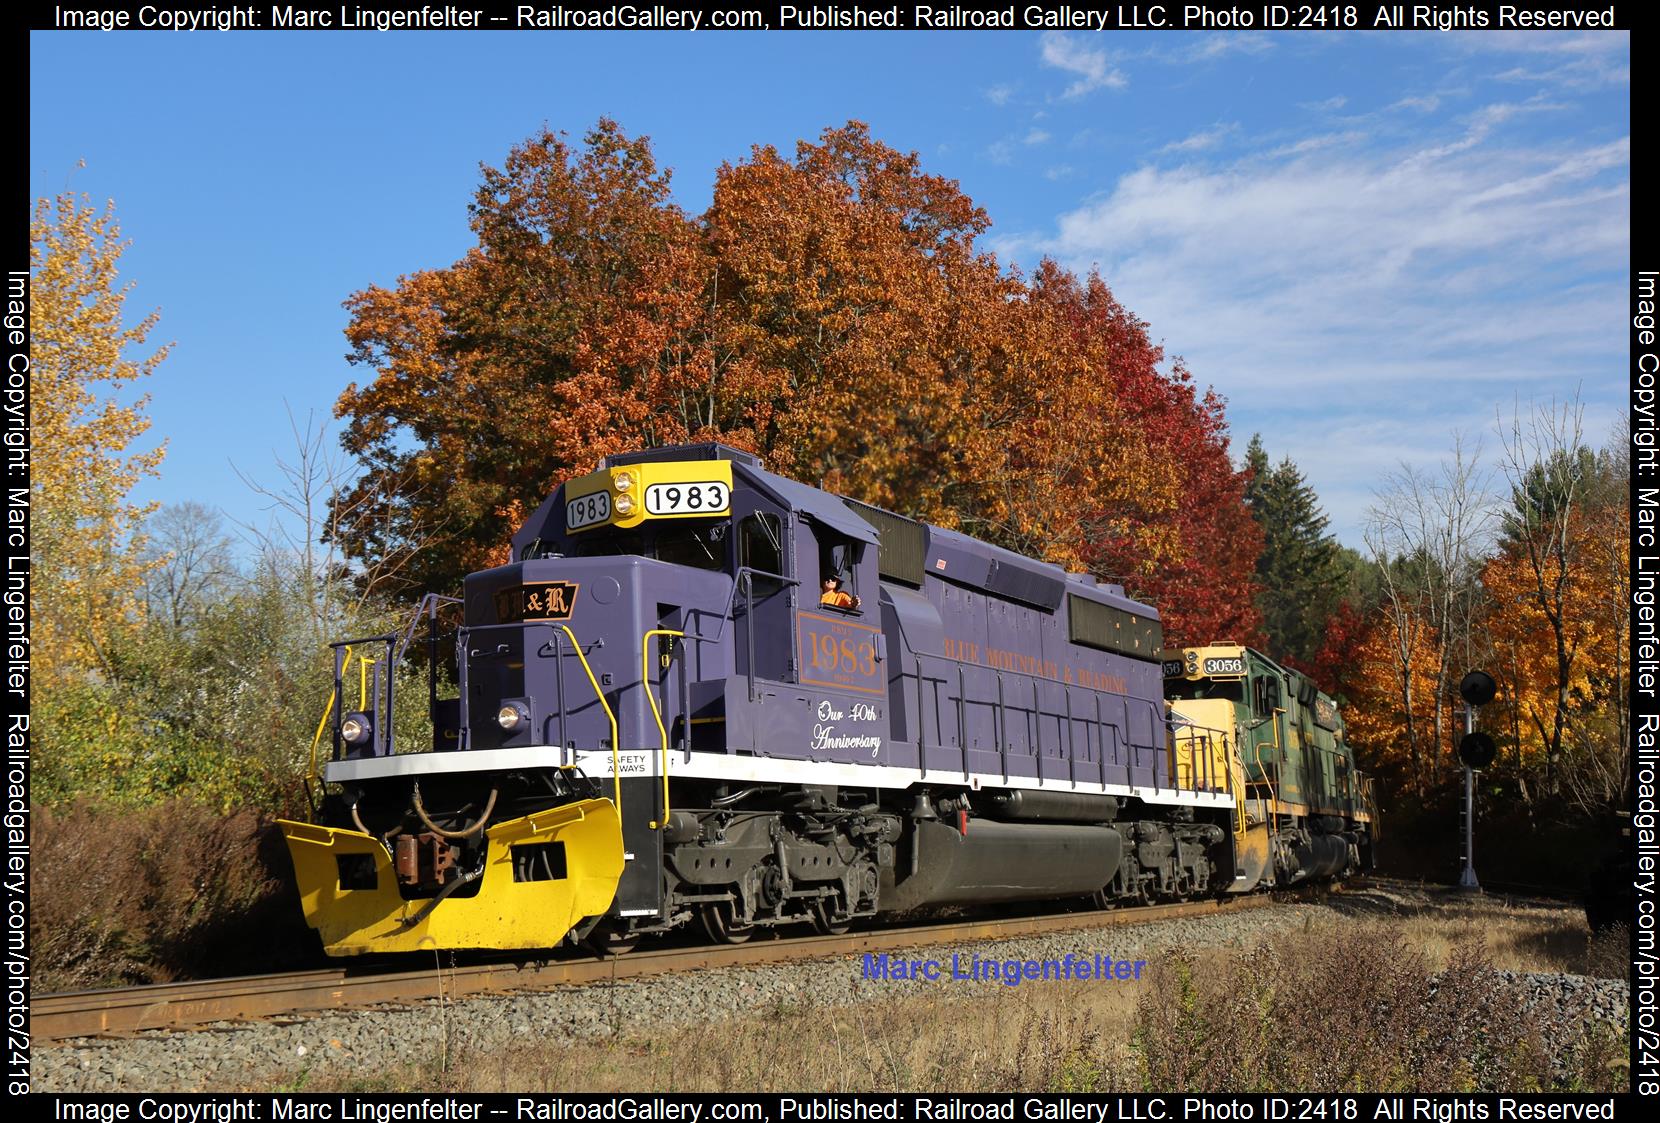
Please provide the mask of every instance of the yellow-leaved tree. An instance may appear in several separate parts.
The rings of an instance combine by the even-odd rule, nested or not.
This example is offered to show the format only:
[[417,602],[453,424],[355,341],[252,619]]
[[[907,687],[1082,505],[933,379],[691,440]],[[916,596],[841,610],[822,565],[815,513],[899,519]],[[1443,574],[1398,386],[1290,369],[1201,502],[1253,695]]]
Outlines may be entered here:
[[146,342],[159,316],[154,312],[129,325],[123,311],[130,284],[121,283],[118,266],[125,244],[111,203],[100,209],[83,196],[67,193],[35,203],[30,222],[31,305],[31,509],[33,688],[35,710],[54,719],[37,723],[47,779],[54,770],[50,756],[68,740],[91,740],[96,726],[120,722],[117,709],[96,704],[118,676],[120,643],[137,629],[145,567],[137,528],[148,509],[131,501],[130,492],[142,477],[155,474],[165,449],[132,450],[133,442],[148,430],[147,396],[124,402],[117,395],[123,387],[150,374],[166,356],[169,345],[150,350]]

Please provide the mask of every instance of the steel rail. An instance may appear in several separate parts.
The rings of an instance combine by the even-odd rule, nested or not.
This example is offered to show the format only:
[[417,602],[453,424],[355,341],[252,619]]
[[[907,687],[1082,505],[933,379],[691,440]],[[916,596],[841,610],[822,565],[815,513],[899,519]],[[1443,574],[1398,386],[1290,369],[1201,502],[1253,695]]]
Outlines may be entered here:
[[726,945],[655,949],[614,956],[560,960],[519,961],[395,971],[363,966],[41,995],[32,1000],[31,1031],[36,1045],[92,1036],[124,1036],[150,1030],[175,1029],[379,1005],[407,1005],[431,1000],[587,984],[699,969],[767,964],[960,942],[1231,913],[1276,902],[1266,895],[1135,908],[958,922]]

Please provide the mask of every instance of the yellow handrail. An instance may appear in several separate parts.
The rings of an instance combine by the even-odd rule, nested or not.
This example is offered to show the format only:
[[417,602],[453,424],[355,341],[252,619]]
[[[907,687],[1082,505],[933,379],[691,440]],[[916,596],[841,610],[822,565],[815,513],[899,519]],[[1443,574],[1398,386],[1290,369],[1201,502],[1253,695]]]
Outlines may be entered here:
[[1227,734],[1221,731],[1226,779],[1225,786],[1228,794],[1235,799],[1235,818],[1237,822],[1236,833],[1243,837],[1248,831],[1248,822],[1245,793],[1235,786],[1234,764],[1238,761],[1241,775],[1238,779],[1243,780],[1244,765],[1236,746],[1230,747]]
[[661,821],[650,824],[651,829],[666,829],[669,820],[670,806],[668,767],[669,738],[663,723],[660,709],[652,692],[649,671],[649,640],[655,636],[666,635],[684,638],[685,632],[668,629],[652,629],[644,633],[641,640],[642,662],[642,688],[645,692],[660,734],[661,742],[661,763],[663,794],[663,815]]
[[[318,726],[311,744],[308,762],[308,777],[315,782],[321,780],[317,769],[316,754],[323,732],[326,727],[336,701],[337,691],[331,690],[327,705]],[[351,649],[349,645],[345,650],[343,665],[349,665]]]
[[[1269,723],[1272,736],[1271,747],[1273,751],[1274,780],[1268,781],[1270,791],[1272,814],[1277,817],[1280,813],[1280,790],[1283,785],[1282,756],[1279,734],[1277,715],[1285,713],[1283,709],[1276,708],[1271,710]],[[1261,762],[1260,743],[1258,743],[1258,762],[1260,767]]]
[[579,643],[568,625],[560,624],[558,626],[570,640],[593,689],[608,718],[611,730],[611,744],[613,760],[614,794],[614,802],[619,814],[621,813],[619,736],[618,723],[614,712],[607,701]]
[[[367,690],[367,672],[374,659],[368,656],[359,656],[360,672],[360,685],[359,710],[366,709],[368,699]],[[349,660],[349,648],[348,650],[348,662]]]

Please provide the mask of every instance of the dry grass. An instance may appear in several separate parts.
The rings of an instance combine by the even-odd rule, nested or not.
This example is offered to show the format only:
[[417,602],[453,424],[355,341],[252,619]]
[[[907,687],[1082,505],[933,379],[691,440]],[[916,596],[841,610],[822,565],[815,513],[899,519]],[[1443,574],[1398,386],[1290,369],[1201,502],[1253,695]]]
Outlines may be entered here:
[[1520,915],[1513,924],[1481,927],[1484,905],[1473,903],[1439,921],[1427,914],[1398,921],[1327,919],[1245,948],[1166,953],[1141,984],[1040,984],[969,991],[942,984],[848,1007],[776,1003],[730,1020],[587,1040],[566,1040],[454,1057],[449,1066],[380,1073],[369,1083],[326,1073],[305,1083],[307,1090],[439,1088],[456,1091],[987,1091],[1029,1090],[1404,1091],[1549,1088],[1614,1089],[1623,1085],[1623,1043],[1610,1035],[1590,1035],[1571,1059],[1567,1076],[1555,1071],[1510,990],[1504,988],[1475,933],[1493,931],[1508,970],[1560,971],[1584,960],[1587,939],[1562,917]]
[[447,1090],[540,1092],[657,1090],[682,1092],[818,1090],[831,1092],[1056,1089],[1091,1091],[1128,1087],[1131,1071],[1126,1054],[1117,1073],[1101,1067],[1108,1024],[1122,1023],[1134,1010],[1134,997],[1123,992],[1106,1014],[1071,988],[1065,993],[1023,987],[991,1001],[923,995],[834,1008],[781,1002],[741,1018],[601,1040],[569,1041],[457,1058],[447,1073],[432,1065],[378,1076],[369,1082],[309,1080],[306,1091],[440,1088]]
[[293,965],[315,947],[315,938],[304,928],[280,836],[258,815],[246,810],[227,816],[185,800],[150,807],[116,808],[79,804],[61,811],[36,811],[30,923],[36,985],[45,992],[278,969]]
[[1511,992],[1485,960],[1478,945],[1459,947],[1439,970],[1396,929],[1374,924],[1356,930],[1348,944],[1306,939],[1262,944],[1234,954],[1220,966],[1181,952],[1158,960],[1138,1008],[1133,1040],[1145,1089],[1220,1092],[1319,1090],[1392,1092],[1397,1091],[1542,1090],[1551,1084],[1549,1059]]
[[1627,925],[1620,924],[1589,937],[1586,945],[1583,974],[1599,978],[1620,979],[1629,984],[1631,980],[1632,956],[1632,941],[1630,929]]
[[1378,888],[1330,897],[1327,904],[1337,912],[1360,919],[1378,919],[1396,924],[1410,947],[1426,956],[1432,968],[1442,969],[1452,962],[1459,948],[1478,944],[1484,947],[1487,960],[1495,969],[1523,972],[1553,972],[1629,980],[1629,932],[1618,929],[1594,935],[1587,925],[1582,908],[1557,902],[1480,895],[1470,896],[1443,888],[1414,890]]

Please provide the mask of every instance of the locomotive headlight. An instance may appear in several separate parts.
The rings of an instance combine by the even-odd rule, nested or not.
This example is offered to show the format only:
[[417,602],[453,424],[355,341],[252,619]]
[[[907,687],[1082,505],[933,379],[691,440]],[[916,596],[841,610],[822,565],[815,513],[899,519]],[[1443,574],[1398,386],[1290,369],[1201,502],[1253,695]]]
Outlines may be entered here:
[[634,485],[633,476],[625,471],[616,475],[613,479],[613,484],[616,490],[620,493],[628,492]]
[[503,704],[498,711],[496,718],[499,726],[505,731],[511,732],[520,728],[529,722],[529,713],[527,707],[521,702],[509,702]]
[[341,737],[349,743],[356,745],[361,744],[369,740],[372,732],[372,721],[367,714],[360,712],[354,712],[346,715],[341,722],[340,731]]
[[618,514],[625,515],[629,514],[633,510],[634,502],[630,496],[626,494],[619,494],[613,504],[614,509]]

